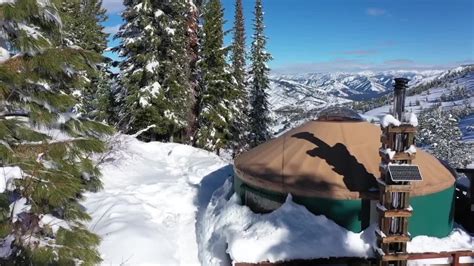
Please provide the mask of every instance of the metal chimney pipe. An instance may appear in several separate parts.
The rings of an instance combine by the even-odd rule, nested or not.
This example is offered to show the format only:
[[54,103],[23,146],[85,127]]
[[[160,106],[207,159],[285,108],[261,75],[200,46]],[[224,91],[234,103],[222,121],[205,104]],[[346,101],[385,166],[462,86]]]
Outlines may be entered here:
[[395,78],[394,95],[394,100],[393,113],[394,117],[400,121],[402,121],[403,117],[403,114],[405,110],[405,104],[406,90],[408,86],[409,79],[403,78]]

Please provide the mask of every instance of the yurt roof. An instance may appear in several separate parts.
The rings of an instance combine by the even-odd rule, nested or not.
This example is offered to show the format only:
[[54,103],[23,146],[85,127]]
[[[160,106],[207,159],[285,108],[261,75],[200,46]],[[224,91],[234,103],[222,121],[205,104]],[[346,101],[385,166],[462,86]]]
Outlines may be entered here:
[[[380,177],[379,167],[381,162],[379,155],[381,130],[378,126],[366,122],[356,121],[310,121],[239,156],[235,161],[235,170],[239,178],[250,185],[281,193],[291,193],[302,196],[344,199],[356,199],[363,198],[377,187],[376,178]],[[438,192],[448,188],[454,184],[455,179],[448,169],[444,166],[432,155],[418,149],[414,163],[419,166],[423,181],[412,183],[413,189],[412,196],[418,196]]]

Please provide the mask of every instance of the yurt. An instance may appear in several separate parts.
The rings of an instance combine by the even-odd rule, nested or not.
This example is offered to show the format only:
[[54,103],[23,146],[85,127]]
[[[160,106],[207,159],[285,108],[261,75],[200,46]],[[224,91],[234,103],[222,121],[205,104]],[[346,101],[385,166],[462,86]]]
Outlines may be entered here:
[[[356,232],[362,231],[377,219],[374,209],[378,199],[378,191],[377,180],[380,176],[380,166],[381,160],[379,155],[381,132],[380,127],[367,122],[350,109],[334,108],[325,111],[317,119],[306,123],[239,156],[235,161],[235,171],[234,182],[235,190],[245,204],[257,212],[269,212],[279,207],[284,201],[288,193],[292,194],[294,201],[305,206],[308,210],[317,215],[324,215],[346,229]],[[409,231],[412,236],[423,235],[442,237],[446,236],[453,230],[454,192],[455,177],[441,162],[428,153],[418,150],[414,164],[418,165],[423,181],[413,182],[410,198],[410,204],[414,210],[409,222]]]

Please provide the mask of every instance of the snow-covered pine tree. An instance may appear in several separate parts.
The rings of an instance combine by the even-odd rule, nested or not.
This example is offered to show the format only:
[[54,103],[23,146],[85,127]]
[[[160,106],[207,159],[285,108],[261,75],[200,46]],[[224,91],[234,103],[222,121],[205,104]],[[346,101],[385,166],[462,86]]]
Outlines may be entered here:
[[86,50],[92,51],[102,54],[107,47],[107,40],[108,34],[104,32],[104,26],[100,24],[107,20],[106,10],[102,6],[102,0],[61,0],[61,5],[60,12],[63,19],[63,30],[64,38],[68,45],[76,45]]
[[72,265],[80,262],[86,265],[96,264],[101,260],[97,250],[99,238],[87,230],[82,221],[90,219],[78,202],[86,188],[100,188],[99,172],[90,158],[91,153],[104,151],[106,145],[97,138],[104,134],[111,133],[111,129],[105,125],[79,117],[70,111],[76,103],[71,93],[82,81],[79,74],[90,70],[90,62],[96,61],[95,54],[76,47],[66,47],[61,37],[61,19],[55,6],[48,1],[38,0],[17,0],[0,3],[0,49],[5,56],[0,61],[0,176],[5,182],[0,188],[0,242],[2,253],[1,263],[21,265]]
[[474,159],[472,156],[474,154],[473,145],[469,143],[462,143],[462,133],[459,127],[459,118],[449,110],[444,110],[440,107],[433,107],[422,111],[419,115],[419,131],[417,139],[420,145],[427,148],[436,157],[442,160],[449,162],[452,167],[464,167]]
[[245,148],[247,142],[246,135],[247,137],[248,114],[247,109],[248,103],[247,99],[248,99],[246,84],[247,79],[246,70],[246,48],[245,26],[242,0],[236,0],[235,7],[235,12],[233,34],[234,32],[232,47],[232,67],[233,75],[236,81],[236,90],[238,94],[236,106],[239,113],[237,115],[240,119],[235,119],[232,126],[233,144],[234,153],[238,153]]
[[78,100],[79,104],[76,108],[84,115],[102,121],[108,121],[111,114],[106,111],[110,109],[110,104],[109,100],[111,92],[112,80],[113,74],[109,71],[110,65],[107,63],[111,60],[102,56],[107,46],[107,40],[108,34],[104,32],[104,27],[100,24],[107,20],[106,11],[102,6],[102,0],[60,0],[60,11],[63,22],[63,33],[66,44],[70,46],[77,46],[89,51],[97,53],[98,62],[91,62],[95,67],[94,71],[88,73],[84,73],[84,79],[83,86],[76,89],[74,95]]
[[125,105],[127,112],[124,128],[127,133],[134,133],[145,128],[151,128],[140,137],[145,140],[171,140],[173,136],[180,137],[187,125],[187,118],[189,107],[189,61],[187,57],[187,33],[186,14],[188,2],[186,0],[168,1],[135,0],[124,2],[126,8],[123,14],[125,23],[121,28],[117,36],[122,39],[121,45],[116,49],[124,59],[120,66],[122,71],[120,75],[121,86],[127,90]]
[[169,41],[169,46],[164,49],[166,53],[163,59],[160,68],[163,73],[162,92],[161,98],[165,102],[163,105],[166,109],[162,110],[163,115],[166,119],[167,133],[170,137],[170,141],[185,142],[187,137],[186,134],[189,116],[191,112],[190,104],[192,101],[192,96],[190,88],[190,64],[188,52],[189,43],[188,34],[187,14],[190,4],[188,0],[176,0],[169,2],[166,10],[168,11],[166,15],[168,23],[167,31],[168,35],[166,39]]
[[122,98],[119,96],[120,92],[118,82],[116,78],[117,74],[112,72],[113,62],[111,59],[106,58],[106,62],[102,63],[98,66],[99,74],[96,79],[92,80],[92,86],[95,86],[95,97],[92,102],[92,106],[94,109],[92,118],[97,121],[101,121],[113,126],[117,126],[119,118],[121,114],[120,105],[116,100]]
[[264,15],[263,11],[262,0],[256,0],[254,17],[254,32],[251,50],[251,66],[250,97],[249,102],[250,106],[249,117],[250,146],[254,147],[266,141],[272,136],[269,128],[271,123],[271,119],[269,113],[269,107],[267,90],[269,89],[269,80],[268,76],[270,71],[266,63],[272,59],[271,55],[266,50],[266,41],[267,39],[264,33]]
[[115,48],[124,59],[120,64],[121,73],[118,78],[120,81],[120,85],[126,92],[126,96],[123,103],[123,109],[127,111],[122,118],[121,128],[128,133],[135,133],[140,130],[150,127],[156,127],[142,135],[142,139],[157,139],[157,135],[162,132],[158,128],[163,121],[159,115],[159,101],[158,97],[161,89],[161,78],[158,72],[159,63],[158,56],[160,54],[159,47],[163,41],[164,27],[156,27],[162,22],[164,18],[162,10],[154,10],[151,0],[126,0],[124,3],[125,9],[122,14],[125,23],[121,27],[116,37],[121,39],[121,44]]
[[235,102],[236,97],[235,82],[226,59],[227,49],[223,47],[224,37],[223,25],[224,23],[224,11],[220,0],[209,0],[204,8],[204,19],[200,66],[202,81],[199,98],[200,103],[199,120],[199,128],[196,135],[196,146],[204,148],[219,153],[220,149],[228,146],[231,139],[231,133],[230,129],[234,116],[236,107]]

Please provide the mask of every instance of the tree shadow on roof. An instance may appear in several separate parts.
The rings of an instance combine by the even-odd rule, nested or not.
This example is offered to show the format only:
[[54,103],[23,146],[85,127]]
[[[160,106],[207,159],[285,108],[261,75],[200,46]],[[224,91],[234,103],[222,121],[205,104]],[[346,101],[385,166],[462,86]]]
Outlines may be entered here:
[[365,193],[372,187],[376,188],[377,184],[376,177],[367,171],[364,165],[358,162],[357,158],[352,155],[344,144],[338,143],[333,146],[332,147],[309,132],[302,132],[292,135],[292,137],[308,141],[312,143],[316,146],[315,148],[306,152],[310,157],[318,157],[326,161],[328,165],[332,166],[333,171],[344,177],[343,181],[349,191],[358,192]]

